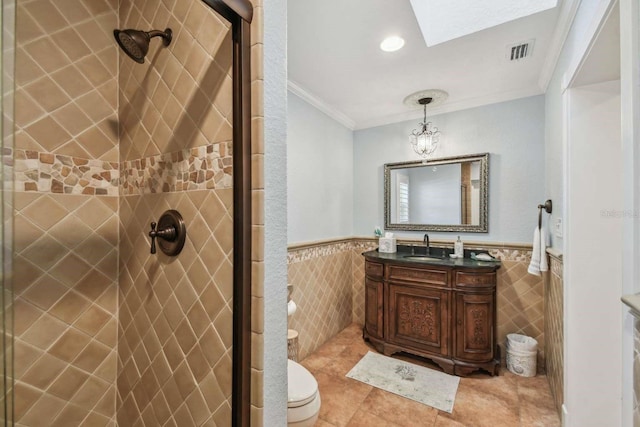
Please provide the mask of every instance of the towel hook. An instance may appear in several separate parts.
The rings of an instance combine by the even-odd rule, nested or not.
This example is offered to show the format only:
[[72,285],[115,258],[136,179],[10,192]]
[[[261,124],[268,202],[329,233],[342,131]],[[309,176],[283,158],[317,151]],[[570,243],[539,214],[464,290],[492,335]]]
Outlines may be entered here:
[[539,204],[538,206],[539,212],[538,225],[538,229],[541,229],[542,217],[542,209],[543,209],[549,214],[553,213],[552,212],[552,200],[549,199],[545,201],[544,206],[543,204]]

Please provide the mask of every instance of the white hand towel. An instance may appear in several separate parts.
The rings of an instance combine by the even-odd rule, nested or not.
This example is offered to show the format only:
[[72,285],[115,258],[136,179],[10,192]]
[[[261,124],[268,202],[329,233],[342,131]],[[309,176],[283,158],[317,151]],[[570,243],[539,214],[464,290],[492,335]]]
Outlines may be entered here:
[[537,226],[534,231],[532,255],[530,264],[528,268],[528,273],[535,275],[540,276],[542,272],[547,271],[548,267],[546,253],[546,234],[544,228],[540,229]]

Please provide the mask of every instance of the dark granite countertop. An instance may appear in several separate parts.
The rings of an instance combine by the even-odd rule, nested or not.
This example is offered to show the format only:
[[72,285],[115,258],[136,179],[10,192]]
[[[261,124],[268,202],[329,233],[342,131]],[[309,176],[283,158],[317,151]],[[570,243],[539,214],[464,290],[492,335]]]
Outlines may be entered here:
[[[426,253],[426,248],[418,246],[412,249],[410,246],[404,246],[398,245],[398,252],[392,253],[380,253],[377,249],[362,253],[364,257],[372,261],[390,261],[396,263],[401,263],[417,265],[430,265],[457,268],[487,268],[497,270],[501,265],[500,260],[488,261],[483,261],[471,259],[471,252],[465,250],[465,258],[449,258],[451,250],[442,248],[431,248],[430,252],[431,256],[427,258],[421,258]],[[477,252],[481,254],[487,252]]]

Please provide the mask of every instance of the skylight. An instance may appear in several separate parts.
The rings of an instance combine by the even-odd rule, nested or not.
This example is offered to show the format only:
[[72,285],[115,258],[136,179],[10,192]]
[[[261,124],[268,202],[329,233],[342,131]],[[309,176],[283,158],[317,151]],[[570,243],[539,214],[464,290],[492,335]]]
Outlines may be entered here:
[[410,0],[413,9],[427,46],[431,46],[502,24],[514,20],[556,7],[558,0],[487,0],[483,1],[473,0]]

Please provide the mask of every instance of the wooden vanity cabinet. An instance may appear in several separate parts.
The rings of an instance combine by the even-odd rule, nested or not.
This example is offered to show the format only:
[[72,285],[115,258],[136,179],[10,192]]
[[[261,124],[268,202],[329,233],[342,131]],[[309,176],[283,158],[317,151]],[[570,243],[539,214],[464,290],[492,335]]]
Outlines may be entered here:
[[427,287],[389,282],[388,287],[388,316],[386,341],[400,349],[408,348],[417,351],[427,351],[434,354],[445,356],[449,356],[449,330],[448,325],[450,292],[445,290],[433,289]]
[[372,337],[381,338],[384,336],[383,331],[383,304],[384,300],[383,295],[383,284],[381,280],[380,281],[366,277],[365,280],[365,328]]
[[496,374],[499,363],[495,336],[496,314],[496,270],[499,266],[482,268],[457,267],[372,261],[367,258],[365,266],[365,324],[362,336],[368,340],[383,354],[389,355],[399,352],[405,352],[428,358],[438,364],[445,372],[458,375],[466,375],[478,369],[484,369],[492,375]]

